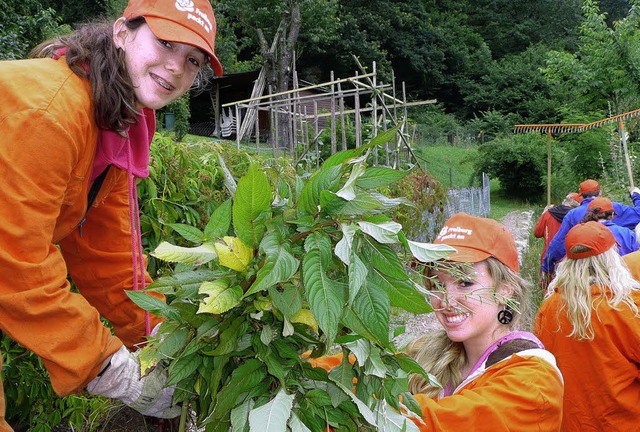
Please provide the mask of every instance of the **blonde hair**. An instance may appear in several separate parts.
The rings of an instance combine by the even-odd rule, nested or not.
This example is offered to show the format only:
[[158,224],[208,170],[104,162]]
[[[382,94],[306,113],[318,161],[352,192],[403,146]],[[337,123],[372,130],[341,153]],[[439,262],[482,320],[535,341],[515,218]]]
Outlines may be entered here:
[[[619,310],[621,305],[627,305],[638,317],[638,309],[631,295],[632,291],[640,288],[640,283],[634,279],[616,248],[612,247],[605,252],[598,255],[580,259],[572,259],[566,258],[559,263],[556,270],[556,276],[549,285],[546,297],[550,296],[557,288],[561,299],[561,306],[558,310],[558,317],[563,310],[572,326],[572,330],[569,336],[581,340],[593,340],[595,336],[591,322],[593,313],[601,302],[606,300],[607,304],[615,310]],[[592,295],[592,285],[599,288],[604,296],[598,296],[595,301]]]
[[[460,371],[467,359],[463,344],[449,339],[445,331],[438,331],[421,336],[408,346],[407,353],[417,361],[425,370],[431,374],[443,385],[450,385],[455,389],[464,379]],[[508,326],[509,330],[529,329],[531,322],[528,297],[531,284],[493,257],[489,257],[486,261],[489,274],[493,280],[495,300],[502,303],[505,299],[500,299],[496,293],[497,288],[505,286],[511,288],[512,296],[505,301],[513,310],[513,319]],[[414,394],[423,393],[430,397],[434,397],[438,395],[441,389],[426,380],[420,374],[413,374],[409,380],[409,390]]]

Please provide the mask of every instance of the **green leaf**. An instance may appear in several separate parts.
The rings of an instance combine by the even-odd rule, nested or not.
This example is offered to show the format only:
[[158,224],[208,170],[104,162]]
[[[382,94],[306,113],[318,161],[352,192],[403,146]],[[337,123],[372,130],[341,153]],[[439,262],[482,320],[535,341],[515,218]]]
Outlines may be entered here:
[[234,369],[228,382],[225,383],[220,391],[217,395],[215,408],[213,413],[215,418],[220,420],[226,417],[233,407],[234,408],[239,401],[240,396],[247,392],[259,384],[266,376],[266,371],[262,362],[256,359],[249,359]]
[[183,224],[178,224],[170,223],[172,224],[166,224],[177,232],[184,238],[189,241],[196,244],[201,244],[204,240],[204,234],[197,228],[189,225]]
[[205,243],[197,247],[189,248],[177,246],[171,244],[167,242],[162,242],[155,250],[150,253],[153,256],[164,261],[184,263],[196,266],[206,263],[217,258],[217,255],[213,243]]
[[175,273],[171,276],[165,276],[155,279],[151,284],[147,286],[147,289],[153,289],[155,290],[159,288],[170,287],[179,287],[187,285],[196,284],[198,285],[205,281],[213,280],[221,277],[226,273],[222,271],[218,270],[199,269],[190,271]]
[[299,418],[295,413],[296,412],[292,412],[291,417],[289,421],[289,427],[291,430],[291,432],[312,432]]
[[408,171],[402,171],[390,168],[380,167],[374,167],[366,170],[357,180],[356,185],[364,189],[371,189],[391,184],[405,177],[408,173]]
[[303,281],[310,308],[317,321],[319,326],[327,336],[329,345],[335,339],[342,309],[346,301],[346,293],[342,286],[329,278],[326,272],[331,254],[331,244],[327,237],[315,232],[306,239],[305,244],[306,253],[303,263]]
[[252,410],[255,403],[251,398],[242,404],[233,409],[231,412],[230,418],[232,427],[232,432],[244,432],[249,426],[248,420],[249,412]]
[[346,265],[350,264],[351,251],[352,247],[353,239],[355,235],[359,229],[356,224],[351,223],[347,224],[341,223],[340,226],[343,235],[339,242],[336,244],[334,252]]
[[443,244],[423,243],[407,240],[411,252],[414,257],[424,263],[436,261],[444,258],[457,250],[449,245]]
[[364,237],[362,243],[361,255],[367,264],[381,273],[393,278],[400,280],[406,280],[409,278],[396,252],[389,245],[376,242],[370,237]]
[[398,243],[398,232],[402,229],[402,225],[395,222],[388,222],[374,223],[363,221],[357,221],[358,224],[363,232],[369,235],[379,242],[382,243]]
[[266,230],[264,220],[266,219],[264,214],[270,214],[271,208],[272,191],[269,185],[267,177],[259,166],[254,164],[250,166],[247,174],[239,180],[232,207],[233,220],[233,224],[236,236],[253,249],[257,247],[261,240]]
[[351,305],[345,309],[345,319],[343,320],[351,329],[365,337],[373,337],[373,340],[383,346],[389,345],[389,328],[390,302],[388,294],[384,290],[378,289],[371,284],[365,284],[361,289]]
[[360,413],[368,423],[372,426],[377,426],[377,422],[374,414],[368,406],[358,398],[356,396],[351,390],[351,389],[339,382],[335,381],[334,382],[342,391],[346,393],[349,397],[356,405]]
[[227,200],[217,207],[215,211],[211,215],[209,221],[206,226],[204,232],[205,240],[214,240],[220,237],[227,235],[231,222],[232,205],[231,200]]
[[356,196],[352,201],[348,201],[337,210],[336,209],[335,214],[347,216],[359,216],[369,212],[380,211],[384,210],[385,206],[370,192],[366,191],[358,190]]
[[221,279],[211,282],[204,282],[200,287],[199,294],[205,294],[208,296],[201,301],[197,313],[201,313],[220,314],[231,309],[240,303],[243,293],[242,289],[239,285],[229,286],[230,282],[225,279]]
[[370,148],[374,146],[381,145],[391,141],[395,141],[399,126],[399,124],[379,134],[374,137],[366,144],[361,147]]
[[277,287],[272,286],[267,289],[276,308],[281,311],[286,318],[289,319],[302,308],[302,294],[299,288],[294,285],[288,285],[283,288],[282,292],[279,291]]
[[340,178],[341,172],[341,166],[326,168],[324,165],[320,170],[315,172],[310,178],[300,193],[297,206],[300,211],[309,215],[315,214],[318,210],[318,206],[320,202],[320,193],[323,191],[334,191]]
[[270,287],[289,280],[296,274],[300,263],[296,258],[283,247],[280,247],[278,252],[267,255],[264,265],[258,271],[256,275],[256,279],[244,295],[246,297],[259,291],[266,290]]
[[243,334],[247,324],[243,316],[238,316],[227,327],[223,329],[219,337],[219,344],[215,349],[208,351],[203,351],[203,354],[209,356],[219,356],[228,354],[234,351],[238,343],[239,338]]
[[279,432],[286,431],[287,427],[287,423],[290,417],[294,399],[294,396],[286,394],[285,390],[281,389],[271,401],[261,407],[255,408],[249,413],[249,417],[250,431],[255,432]]
[[390,432],[419,432],[420,429],[416,426],[414,422],[401,413],[390,407],[385,399],[382,399],[377,402],[375,410],[376,417],[379,429]]
[[125,292],[131,300],[144,310],[148,311],[156,315],[167,318],[171,318],[176,320],[180,320],[180,317],[176,315],[173,309],[163,301],[150,295],[143,291],[139,291],[125,290]]
[[168,370],[169,377],[165,385],[168,386],[174,385],[186,378],[191,377],[198,368],[202,361],[202,357],[196,353],[188,356],[180,357],[176,361],[172,362]]
[[349,163],[354,163],[351,171],[350,176],[346,182],[341,189],[336,192],[336,195],[348,201],[350,201],[354,199],[356,195],[355,185],[358,178],[366,171],[366,166],[363,159],[359,158]]
[[351,305],[358,294],[365,283],[368,272],[367,267],[358,256],[357,254],[353,253],[351,255],[351,260],[348,271],[349,287],[349,297],[348,301]]
[[367,284],[373,284],[383,289],[388,293],[392,306],[401,308],[409,312],[421,314],[424,313],[433,312],[432,308],[425,298],[414,286],[411,281],[394,279],[384,274],[376,268],[371,268],[368,274]]
[[185,347],[189,339],[189,329],[182,327],[180,327],[161,338],[160,342],[158,344],[158,352],[165,358],[173,358],[181,350]]
[[387,368],[381,358],[380,353],[380,349],[372,345],[369,358],[367,360],[365,371],[366,374],[376,376],[380,378],[386,378]]

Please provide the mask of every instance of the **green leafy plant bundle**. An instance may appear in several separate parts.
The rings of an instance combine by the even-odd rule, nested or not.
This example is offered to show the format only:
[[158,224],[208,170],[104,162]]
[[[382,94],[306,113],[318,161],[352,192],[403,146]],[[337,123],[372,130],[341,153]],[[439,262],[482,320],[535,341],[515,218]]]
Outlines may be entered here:
[[[397,131],[389,130],[362,147],[341,152],[330,157],[309,179],[297,178],[289,184],[271,170],[252,164],[238,182],[229,177],[226,182],[232,197],[214,210],[204,230],[175,223],[171,227],[195,245],[191,248],[163,242],[153,252],[154,257],[177,264],[173,274],[159,278],[147,289],[166,294],[166,304],[142,292],[129,292],[130,297],[143,308],[165,318],[162,326],[140,354],[143,372],[163,361],[169,373],[168,385],[176,386],[175,399],[197,415],[197,425],[207,431],[324,431],[327,426],[340,430],[418,430],[402,412],[421,412],[407,389],[408,375],[416,373],[431,377],[413,360],[395,347],[389,323],[392,306],[416,313],[431,312],[418,278],[406,270],[408,261],[432,262],[452,251],[448,246],[414,242],[406,238],[400,225],[384,214],[409,201],[385,196],[377,190],[403,177],[406,173],[382,167],[369,167],[367,161],[373,148],[392,139]],[[344,354],[332,371],[313,366],[312,358],[336,352]]]

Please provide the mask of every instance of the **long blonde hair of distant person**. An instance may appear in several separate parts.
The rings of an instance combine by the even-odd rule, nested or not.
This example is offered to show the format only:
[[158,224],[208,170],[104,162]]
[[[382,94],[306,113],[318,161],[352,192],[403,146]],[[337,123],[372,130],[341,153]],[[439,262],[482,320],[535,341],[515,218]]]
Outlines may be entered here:
[[[638,317],[638,308],[630,294],[635,290],[640,289],[640,283],[634,279],[614,246],[602,254],[580,259],[565,259],[558,264],[555,277],[548,287],[547,297],[557,290],[562,298],[562,306],[558,309],[559,314],[564,312],[572,326],[572,331],[568,335],[579,340],[593,340],[595,336],[592,325],[592,316],[596,311],[599,303],[605,300],[611,308],[618,310],[622,307],[628,307]],[[604,295],[594,298],[592,294],[592,286],[600,289]]]

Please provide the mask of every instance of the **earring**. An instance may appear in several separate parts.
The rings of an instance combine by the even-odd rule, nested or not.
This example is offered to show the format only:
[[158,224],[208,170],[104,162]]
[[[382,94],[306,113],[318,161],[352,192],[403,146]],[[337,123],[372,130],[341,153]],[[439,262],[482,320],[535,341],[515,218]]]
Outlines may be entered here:
[[500,323],[506,325],[510,324],[512,322],[513,318],[513,313],[511,309],[506,305],[504,305],[502,310],[498,312],[497,318]]

